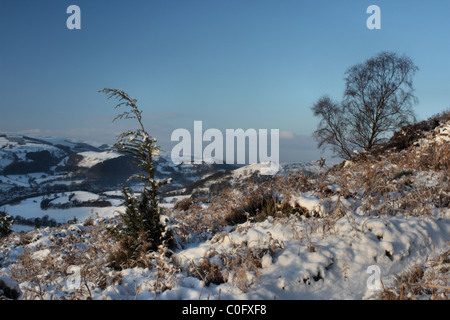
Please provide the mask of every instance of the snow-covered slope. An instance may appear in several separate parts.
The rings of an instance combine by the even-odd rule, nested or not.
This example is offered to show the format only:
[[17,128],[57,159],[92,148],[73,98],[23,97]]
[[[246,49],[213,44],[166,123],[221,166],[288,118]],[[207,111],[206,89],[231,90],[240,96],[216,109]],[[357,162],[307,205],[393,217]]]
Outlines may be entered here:
[[83,158],[78,164],[79,167],[86,168],[90,168],[94,166],[107,160],[114,159],[121,156],[119,153],[115,152],[111,152],[105,151],[106,152],[101,152],[85,151],[87,152],[82,152],[78,153],[79,155],[83,157]]

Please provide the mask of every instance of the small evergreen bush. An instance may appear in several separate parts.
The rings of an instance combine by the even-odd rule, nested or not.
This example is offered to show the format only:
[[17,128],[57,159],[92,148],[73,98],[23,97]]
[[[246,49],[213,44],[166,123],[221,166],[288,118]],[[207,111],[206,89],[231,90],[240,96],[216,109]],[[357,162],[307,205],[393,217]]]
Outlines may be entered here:
[[111,230],[128,259],[134,260],[138,258],[141,253],[149,251],[156,251],[160,245],[170,245],[172,241],[171,232],[160,222],[161,210],[158,204],[158,189],[167,183],[167,180],[159,180],[155,179],[155,172],[154,157],[158,155],[160,149],[156,144],[156,139],[150,137],[143,124],[142,117],[142,111],[137,108],[137,100],[132,99],[124,91],[117,89],[108,89],[106,88],[100,91],[105,93],[108,98],[115,98],[119,100],[119,104],[115,108],[124,107],[128,108],[128,110],[118,115],[114,120],[123,119],[135,119],[138,123],[140,127],[136,130],[123,132],[117,136],[117,141],[114,146],[115,150],[120,153],[132,156],[136,162],[138,166],[142,169],[140,173],[129,178],[129,180],[136,178],[140,180],[144,183],[144,187],[137,197],[128,187],[123,187],[122,192],[125,199],[124,203],[125,211],[121,216],[121,223],[112,228]]
[[0,238],[2,238],[8,236],[12,231],[11,227],[14,221],[12,217],[4,210],[5,211],[0,211]]

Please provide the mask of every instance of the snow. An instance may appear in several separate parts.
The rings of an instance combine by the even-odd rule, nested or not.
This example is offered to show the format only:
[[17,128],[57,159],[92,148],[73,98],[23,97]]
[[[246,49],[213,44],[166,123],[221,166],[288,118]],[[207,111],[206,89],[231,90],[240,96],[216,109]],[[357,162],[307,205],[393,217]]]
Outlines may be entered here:
[[[368,217],[349,211],[337,221],[331,231],[326,232],[312,219],[299,219],[295,217],[276,219],[269,217],[264,222],[252,223],[248,222],[235,227],[229,227],[206,241],[197,240],[176,251],[174,256],[183,271],[175,275],[175,284],[155,294],[156,276],[158,270],[138,267],[119,270],[120,283],[112,283],[102,290],[92,290],[93,299],[183,299],[189,300],[206,299],[270,300],[277,299],[289,300],[296,299],[375,299],[380,290],[368,289],[367,282],[369,277],[368,268],[375,265],[380,268],[383,286],[393,285],[392,275],[401,273],[407,266],[425,261],[450,242],[450,208],[442,215],[437,208],[429,217]],[[37,261],[44,261],[53,256],[52,251],[56,238],[71,235],[81,239],[87,228],[79,223],[57,232],[50,228],[39,229],[26,248],[35,250],[30,257]],[[11,206],[6,209],[14,214],[21,212],[27,216],[41,216],[46,213],[60,221],[75,216],[81,219],[88,217],[90,209],[80,208],[40,211],[38,197],[24,202],[19,206]],[[219,267],[227,277],[224,283],[205,286],[203,281],[186,272],[191,266],[205,259]],[[236,286],[237,281],[242,281],[233,269],[225,264],[240,256],[245,260],[259,250],[263,253],[260,266],[256,269],[247,266],[244,279],[244,288]],[[309,209],[317,208],[318,198],[307,192],[294,199]],[[95,194],[77,191],[74,196],[84,200],[95,199]],[[10,257],[21,253],[19,248],[11,248]],[[103,216],[112,216],[112,211],[118,208],[108,208]],[[26,283],[21,283],[22,290],[26,288]],[[79,244],[80,249],[86,247]]]
[[[0,138],[0,146],[0,155],[5,163],[9,161],[13,162],[12,153],[14,152],[18,159],[22,161],[30,161],[26,157],[27,154],[31,152],[48,151],[57,157],[60,157],[65,155],[64,151],[56,147],[44,144],[38,143],[26,143],[22,145],[16,142],[13,142],[4,138]],[[6,146],[9,145],[9,147]]]
[[94,152],[89,151],[85,152],[82,152],[78,154],[84,157],[83,158],[78,164],[79,167],[90,168],[94,166],[99,163],[101,163],[107,160],[113,159],[121,156],[119,153],[115,152],[111,152],[107,151],[103,152]]
[[312,193],[314,192],[308,192],[296,197],[291,201],[296,202],[301,206],[305,208],[310,212],[317,211],[319,211],[322,207],[320,203],[321,202],[319,198]]
[[35,228],[36,227],[23,225],[13,224],[11,228],[13,232],[18,233],[23,232],[27,232],[31,231],[35,229]]
[[[406,264],[425,259],[426,255],[432,255],[432,246],[440,247],[450,240],[450,211],[447,210],[446,219],[425,221],[421,218],[394,218],[385,221],[381,218],[376,218],[366,221],[368,217],[356,217],[356,222],[343,218],[337,222],[335,234],[323,236],[320,232],[311,232],[309,242],[306,238],[299,242],[293,230],[298,229],[304,230],[304,223],[297,221],[289,221],[274,223],[271,219],[254,225],[247,231],[233,231],[220,238],[193,245],[177,253],[183,267],[187,267],[189,263],[201,260],[211,252],[215,252],[219,255],[232,251],[234,247],[245,243],[251,249],[269,243],[272,238],[282,242],[284,247],[273,258],[268,254],[264,256],[259,279],[245,292],[237,293],[234,287],[230,287],[229,283],[204,288],[204,295],[209,295],[211,299],[216,299],[220,288],[222,298],[239,299],[362,299],[374,297],[375,293],[367,288],[366,281],[368,277],[367,268],[372,265],[378,265],[382,272],[382,280],[385,285],[391,284],[390,275],[401,272]],[[189,284],[182,283],[178,289],[162,294],[161,298],[183,297],[189,300],[189,295],[183,292],[191,289]],[[345,268],[346,276],[341,275]],[[362,227],[366,232],[359,232]],[[389,252],[390,258],[385,252]]]
[[4,168],[11,164],[12,162],[13,164],[13,159],[9,158],[0,158],[0,168]]
[[443,124],[439,126],[435,129],[436,136],[436,140],[439,144],[440,143],[450,142],[450,121],[448,122]]
[[[379,268],[383,286],[389,288],[395,285],[394,278],[416,264],[428,266],[450,246],[450,208],[446,205],[430,203],[426,213],[415,214],[400,210],[391,214],[375,214],[377,207],[366,210],[363,197],[364,186],[353,185],[348,187],[334,180],[326,185],[331,194],[324,195],[314,188],[301,191],[296,189],[288,196],[292,206],[298,204],[313,215],[302,214],[274,218],[270,216],[259,222],[249,221],[235,226],[221,225],[218,229],[200,236],[202,220],[221,219],[220,215],[209,217],[199,213],[207,213],[208,204],[193,207],[196,212],[182,211],[179,216],[187,221],[177,221],[171,210],[177,201],[188,198],[190,195],[176,195],[179,190],[164,198],[160,206],[166,209],[161,219],[174,230],[188,233],[170,255],[160,251],[150,253],[144,261],[153,267],[137,265],[116,271],[106,265],[107,258],[115,247],[104,228],[116,223],[117,213],[123,210],[120,191],[112,190],[100,194],[84,191],[76,191],[58,194],[50,203],[59,205],[107,199],[113,205],[109,207],[74,207],[41,209],[42,196],[29,198],[18,204],[5,206],[5,210],[13,217],[19,215],[25,218],[49,216],[62,224],[77,217],[78,223],[52,228],[29,229],[18,225],[12,226],[15,232],[30,231],[26,235],[13,233],[6,242],[0,242],[0,276],[10,276],[11,272],[20,262],[18,257],[29,254],[28,262],[40,266],[52,260],[54,266],[65,265],[69,258],[67,253],[76,254],[77,262],[88,271],[86,278],[102,269],[101,277],[96,280],[85,278],[85,286],[91,289],[89,293],[77,293],[84,298],[101,299],[173,300],[224,299],[252,300],[347,299],[378,299],[381,289],[374,289],[367,284],[373,267]],[[393,179],[396,170],[404,170],[400,164],[373,164],[372,170],[388,170],[381,176],[389,187],[404,183],[405,190],[415,187],[418,191],[441,187],[443,201],[446,195],[444,171],[412,170],[407,182],[403,178]],[[44,279],[52,273],[46,271],[42,275],[43,297],[70,298],[66,271],[54,272],[56,279],[45,288]],[[450,122],[438,127],[421,141],[414,151],[420,152],[422,147],[434,143],[449,143]],[[80,166],[89,167],[119,155],[109,152],[84,152]],[[233,171],[233,178],[237,181],[269,167],[269,162],[246,166]],[[202,263],[223,276],[221,280],[206,284],[199,271]],[[39,173],[29,176],[9,176],[0,178],[26,185],[29,178],[40,179]],[[357,162],[346,162],[344,173],[356,178]],[[316,164],[298,165],[298,169],[310,172],[323,170]],[[401,191],[395,188],[383,195],[388,199],[395,198]],[[348,199],[334,193],[347,187],[350,194]],[[338,202],[344,209],[339,214],[329,213]],[[412,193],[412,200],[425,203],[437,198],[423,199]],[[20,283],[23,292],[33,285],[28,280]],[[92,217],[95,221],[88,226],[82,223]],[[311,185],[321,182],[318,178],[310,178]],[[218,214],[226,214],[227,205]],[[98,285],[98,279],[102,279],[102,286]]]
[[47,258],[50,254],[51,253],[49,249],[44,249],[40,250],[33,252],[32,256],[31,254],[32,259],[41,260],[43,260]]
[[[40,204],[44,197],[33,197],[22,201],[18,204],[13,204],[7,205],[3,208],[13,217],[20,216],[27,219],[34,218],[40,218],[47,216],[59,223],[66,223],[70,220],[76,219],[81,222],[94,215],[105,218],[108,217],[113,217],[117,215],[117,211],[121,209],[118,205],[120,201],[113,202],[117,206],[107,207],[74,207],[66,209],[52,209],[42,210]],[[74,198],[80,201],[98,200],[98,195],[89,192],[77,191]],[[59,197],[51,202],[55,204],[61,204],[68,203],[70,194],[68,193],[65,195],[59,194]]]
[[422,147],[430,146],[429,145],[434,143],[439,144],[449,143],[450,141],[450,121],[448,121],[441,124],[434,129],[434,131],[427,133],[425,137],[421,139],[414,143]]
[[66,193],[56,199],[51,201],[51,203],[56,204],[62,204],[67,203],[71,201],[85,202],[98,200],[100,196],[94,193],[82,191],[76,191],[74,192]]
[[268,175],[275,174],[277,173],[278,169],[272,162],[260,162],[262,163],[258,163],[252,164],[233,170],[233,176],[240,178],[250,177],[252,174],[257,173]]

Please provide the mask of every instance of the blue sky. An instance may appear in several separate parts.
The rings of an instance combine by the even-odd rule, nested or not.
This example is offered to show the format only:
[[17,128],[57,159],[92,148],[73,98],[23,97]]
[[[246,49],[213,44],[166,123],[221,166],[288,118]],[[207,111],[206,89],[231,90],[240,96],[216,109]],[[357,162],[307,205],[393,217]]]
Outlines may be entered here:
[[[420,69],[413,80],[419,100],[416,111],[420,120],[450,107],[450,2],[438,0],[425,1],[397,0],[382,1],[370,0],[281,0],[94,0],[46,1],[2,0],[0,7],[0,131],[70,137],[109,143],[114,141],[115,135],[132,123],[111,123],[115,113],[113,102],[97,91],[105,87],[123,89],[136,99],[144,113],[148,129],[165,149],[170,149],[170,134],[177,127],[193,131],[193,120],[202,120],[204,128],[281,129],[280,157],[285,161],[304,161],[320,157],[310,136],[318,123],[309,109],[321,95],[328,94],[337,99],[342,97],[344,85],[343,77],[346,69],[383,51],[393,51],[410,56]],[[73,3],[81,8],[81,30],[66,29],[67,7]],[[381,8],[381,30],[370,30],[366,28],[367,7],[373,4]]]

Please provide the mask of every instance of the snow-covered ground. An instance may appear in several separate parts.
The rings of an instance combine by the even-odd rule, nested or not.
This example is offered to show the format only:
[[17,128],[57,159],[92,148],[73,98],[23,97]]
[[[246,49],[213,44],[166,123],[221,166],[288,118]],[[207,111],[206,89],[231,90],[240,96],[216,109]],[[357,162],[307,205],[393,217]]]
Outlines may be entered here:
[[[146,252],[130,265],[114,266],[114,259],[123,254],[107,229],[117,223],[118,213],[122,212],[120,191],[112,190],[99,194],[82,190],[30,198],[4,207],[10,215],[31,218],[47,216],[61,223],[76,219],[76,223],[30,230],[26,227],[14,226],[15,233],[0,241],[0,276],[16,281],[24,299],[117,299],[202,300],[235,299],[243,300],[312,299],[448,299],[450,275],[450,189],[448,176],[449,122],[439,126],[411,147],[400,152],[390,151],[380,158],[371,161],[351,162],[333,168],[315,163],[303,164],[282,172],[271,180],[249,181],[268,164],[257,164],[235,170],[232,174],[232,188],[217,195],[206,204],[207,197],[196,198],[175,192],[160,203],[165,212],[160,220],[172,230],[177,245],[172,249],[161,246],[157,252]],[[276,194],[275,211],[258,217],[268,206],[258,195]],[[227,216],[245,213],[244,222],[228,223]],[[86,155],[90,166],[99,160],[97,152],[95,157]],[[102,207],[88,205],[108,200],[111,205]],[[42,210],[44,199],[49,208]],[[26,184],[24,178],[15,177]],[[184,205],[174,206],[182,200]]]
[[[357,215],[349,215],[338,220],[330,231],[324,232],[320,225],[315,226],[312,220],[299,220],[295,218],[279,219],[269,218],[265,221],[257,223],[246,223],[219,233],[209,240],[192,242],[182,249],[176,251],[172,261],[177,261],[177,267],[170,265],[153,268],[134,267],[118,271],[107,271],[109,285],[100,289],[94,282],[88,282],[92,299],[155,299],[155,289],[159,272],[166,272],[159,281],[168,285],[164,291],[157,290],[156,299],[170,300],[225,299],[251,300],[304,299],[377,299],[382,289],[372,288],[369,282],[374,273],[368,268],[375,266],[379,267],[382,285],[386,288],[394,286],[394,276],[406,271],[410,266],[426,264],[435,260],[448,247],[450,231],[450,209],[444,215],[438,213],[427,218],[381,217],[370,218]],[[55,247],[64,237],[70,236],[81,252],[87,251],[93,237],[86,232],[92,228],[77,224],[57,229],[44,228],[34,232],[28,244],[20,245],[18,236],[7,249],[2,248],[0,258],[7,263],[30,249],[32,259],[38,265],[51,258],[57,261],[63,258]],[[46,287],[44,298],[70,297],[71,292],[68,273],[53,280],[59,285]],[[216,272],[223,276],[223,283],[206,285],[203,278],[196,276],[194,269],[207,260],[209,266],[217,266]],[[28,291],[30,283],[24,282],[19,285],[24,293]],[[7,266],[0,269],[0,274],[12,276]],[[444,285],[449,279],[436,279],[434,283]],[[113,282],[115,276],[121,281]]]
[[[385,288],[395,287],[395,276],[400,275],[416,265],[426,266],[429,274],[434,274],[439,255],[449,250],[450,238],[450,209],[435,208],[429,215],[419,217],[409,216],[369,216],[359,213],[358,207],[351,210],[351,201],[340,198],[342,205],[348,209],[345,214],[328,224],[326,218],[314,218],[296,217],[277,218],[269,217],[261,222],[247,222],[233,227],[229,226],[205,240],[200,237],[193,238],[174,251],[172,258],[155,255],[161,262],[154,268],[138,267],[104,271],[109,284],[100,287],[93,281],[87,280],[90,292],[80,289],[77,294],[86,297],[87,293],[94,299],[180,299],[187,300],[208,299],[269,300],[284,299],[377,299]],[[31,238],[25,245],[20,243],[20,234],[12,236],[11,244],[0,248],[1,267],[0,275],[11,276],[11,264],[28,250],[32,251],[31,258],[38,265],[50,259],[62,260],[64,256],[59,250],[65,251],[64,247],[54,247],[70,234],[73,243],[77,243],[81,255],[89,250],[96,229],[103,223],[116,216],[120,201],[114,202],[116,206],[104,208],[77,208],[40,210],[41,197],[26,200],[18,205],[11,205],[6,208],[11,215],[21,215],[25,217],[40,217],[48,215],[60,222],[66,222],[76,217],[79,222],[68,227],[42,228],[31,232]],[[326,208],[323,201],[312,191],[305,191],[290,199],[291,203],[297,203],[311,212],[324,212]],[[75,294],[69,283],[70,273],[52,279],[59,285],[46,287],[44,298],[55,298],[68,297]],[[52,202],[63,204],[72,201],[87,201],[98,200],[99,194],[78,191],[71,194],[61,194]],[[174,207],[174,202],[189,198],[189,196],[166,197],[162,206],[169,210]],[[434,277],[429,285],[448,287],[448,273],[443,276]],[[374,270],[379,270],[381,288],[373,287]],[[425,184],[430,183],[430,175],[419,175],[417,179]],[[216,280],[207,281],[208,275],[202,267],[216,274]],[[30,283],[26,281],[19,284],[23,293],[29,290]],[[83,222],[90,217],[94,217],[93,227],[84,226]],[[119,196],[119,192],[110,191],[106,195]],[[331,201],[339,200],[331,196]]]
[[[183,267],[187,269],[192,262],[198,263],[203,259],[207,259],[225,270],[224,261],[231,252],[239,252],[243,255],[256,250],[267,249],[261,260],[261,268],[254,272],[248,265],[242,289],[233,285],[233,281],[242,281],[239,274],[230,274],[227,282],[220,285],[211,285],[203,289],[203,298],[217,299],[220,293],[223,299],[361,299],[376,298],[379,291],[370,289],[367,284],[370,274],[367,269],[375,264],[381,271],[381,279],[385,287],[392,286],[392,275],[402,273],[405,267],[417,263],[424,263],[434,255],[433,248],[443,248],[450,239],[449,210],[444,219],[409,219],[395,218],[387,220],[382,218],[367,219],[367,217],[353,216],[351,220],[345,218],[338,221],[330,235],[324,235],[319,230],[308,231],[309,225],[298,221],[288,220],[275,222],[271,219],[257,224],[217,235],[212,240],[192,245],[176,253]],[[178,288],[166,292],[161,295],[161,299],[197,299],[203,284],[201,280],[183,278]],[[275,248],[273,252],[269,249],[272,245]],[[310,236],[303,236],[309,232]]]

